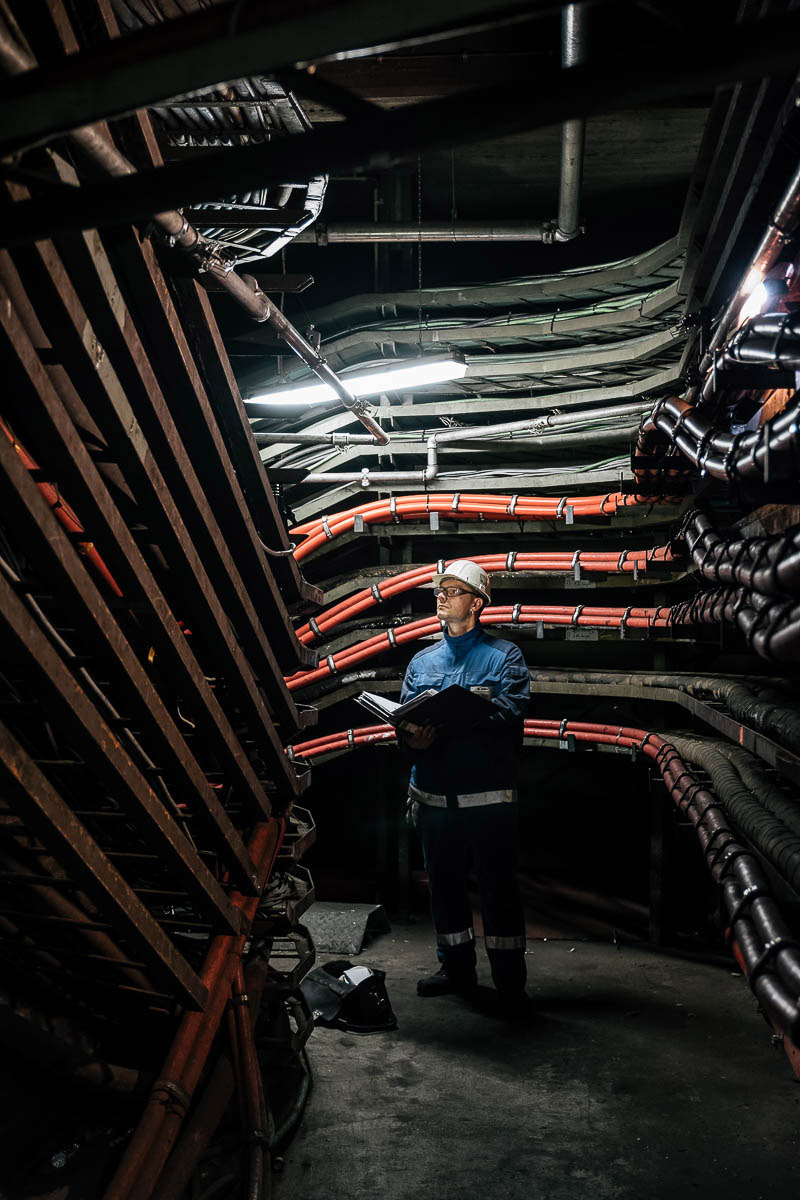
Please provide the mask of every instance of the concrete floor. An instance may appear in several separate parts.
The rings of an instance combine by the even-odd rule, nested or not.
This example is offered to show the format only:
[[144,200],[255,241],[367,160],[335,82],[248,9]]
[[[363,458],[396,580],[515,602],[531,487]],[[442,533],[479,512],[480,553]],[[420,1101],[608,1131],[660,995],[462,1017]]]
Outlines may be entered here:
[[[800,1086],[782,1052],[771,1048],[770,1035],[741,976],[734,972],[607,943],[563,940],[529,941],[529,991],[535,1002],[533,1019],[520,1027],[492,1015],[489,986],[481,990],[477,1007],[458,997],[417,999],[415,981],[435,967],[430,928],[398,925],[373,943],[354,961],[383,968],[399,1027],[395,1032],[364,1036],[317,1028],[308,1044],[316,1081],[301,1130],[286,1153],[283,1171],[274,1177],[274,1200],[530,1200],[663,1200],[686,1196],[724,1196],[726,1200],[795,1200],[800,1193]],[[490,984],[485,956],[479,942],[481,984]]]

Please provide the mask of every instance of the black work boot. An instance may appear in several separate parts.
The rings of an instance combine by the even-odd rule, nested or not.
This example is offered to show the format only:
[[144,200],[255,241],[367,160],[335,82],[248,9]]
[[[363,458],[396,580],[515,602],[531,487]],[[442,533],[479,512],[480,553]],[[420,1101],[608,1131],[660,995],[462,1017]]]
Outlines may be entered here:
[[435,974],[421,979],[417,982],[417,995],[425,997],[437,996],[448,994],[469,992],[477,987],[477,977],[474,971],[468,973],[456,975],[449,974],[443,965]]

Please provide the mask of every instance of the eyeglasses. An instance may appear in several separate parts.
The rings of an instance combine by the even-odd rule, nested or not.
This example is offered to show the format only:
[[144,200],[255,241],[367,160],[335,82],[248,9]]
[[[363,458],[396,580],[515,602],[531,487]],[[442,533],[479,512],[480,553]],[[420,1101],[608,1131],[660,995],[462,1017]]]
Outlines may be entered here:
[[434,598],[443,595],[448,599],[470,594],[469,590],[457,587],[437,587],[433,589]]

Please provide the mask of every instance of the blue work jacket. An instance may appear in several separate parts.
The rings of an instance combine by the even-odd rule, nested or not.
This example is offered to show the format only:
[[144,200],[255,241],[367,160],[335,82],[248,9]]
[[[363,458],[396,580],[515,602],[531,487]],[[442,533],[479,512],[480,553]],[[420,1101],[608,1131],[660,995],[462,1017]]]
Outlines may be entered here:
[[421,790],[437,794],[468,793],[515,787],[530,687],[529,673],[522,653],[514,643],[490,636],[478,625],[468,633],[455,637],[446,632],[442,640],[416,654],[407,667],[401,694],[402,703],[430,688],[441,690],[452,684],[478,690],[497,707],[496,713],[464,728],[440,729],[428,751],[414,751],[404,745],[405,753],[412,759],[411,783]]

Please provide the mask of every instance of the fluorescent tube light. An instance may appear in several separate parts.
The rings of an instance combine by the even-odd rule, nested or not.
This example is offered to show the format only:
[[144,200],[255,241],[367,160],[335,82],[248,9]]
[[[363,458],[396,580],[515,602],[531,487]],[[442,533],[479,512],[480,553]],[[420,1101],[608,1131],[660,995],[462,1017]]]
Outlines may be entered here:
[[[445,357],[433,357],[414,360],[360,375],[340,376],[342,382],[359,398],[387,391],[407,390],[461,378],[466,374],[467,366],[462,358],[452,355]],[[248,397],[245,404],[290,405],[310,405],[324,403],[337,399],[336,393],[327,383],[317,383],[303,386],[283,388]]]

